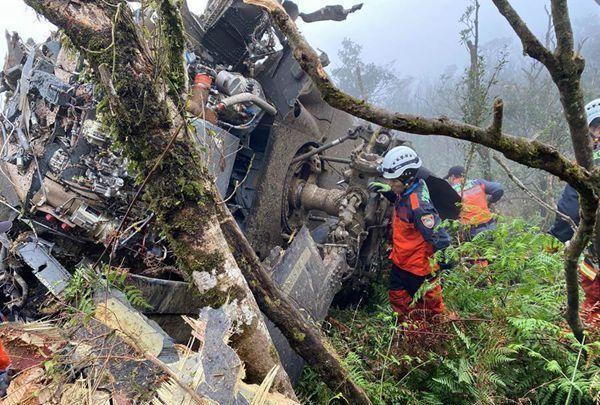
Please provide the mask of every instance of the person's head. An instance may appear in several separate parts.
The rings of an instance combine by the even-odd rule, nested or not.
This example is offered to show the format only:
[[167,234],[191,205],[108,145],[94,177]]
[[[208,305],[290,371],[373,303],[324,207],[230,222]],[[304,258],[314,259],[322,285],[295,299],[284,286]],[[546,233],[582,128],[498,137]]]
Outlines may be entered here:
[[414,183],[418,169],[422,166],[422,162],[420,158],[414,150],[406,146],[398,146],[387,152],[380,167],[380,171],[394,192],[398,194],[402,193]]
[[594,143],[600,143],[600,98],[587,104],[585,107],[588,123],[590,134]]
[[449,181],[451,183],[455,183],[463,180],[465,170],[463,166],[454,166],[449,169],[448,173],[445,177],[445,179]]

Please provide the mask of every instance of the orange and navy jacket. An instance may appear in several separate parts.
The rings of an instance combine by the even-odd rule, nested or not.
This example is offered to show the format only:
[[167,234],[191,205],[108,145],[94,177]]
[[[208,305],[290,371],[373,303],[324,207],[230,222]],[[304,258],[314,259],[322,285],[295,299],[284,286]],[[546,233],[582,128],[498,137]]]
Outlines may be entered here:
[[430,260],[436,251],[444,249],[450,245],[450,237],[443,228],[439,226],[441,221],[436,209],[431,202],[428,189],[425,182],[420,179],[399,197],[393,194],[386,193],[386,197],[390,200],[394,199],[394,212],[392,225],[393,229],[393,246],[390,258],[398,268],[419,276],[429,275],[436,269],[431,266]]
[[456,181],[451,186],[461,195],[462,203],[460,218],[461,223],[473,226],[477,226],[488,223],[493,219],[492,213],[489,209],[487,196],[490,195],[489,202],[492,203],[497,202],[502,196],[504,192],[501,183],[487,181],[482,179],[467,180],[463,186],[461,181]]
[[0,372],[5,372],[8,367],[11,363],[10,359],[8,355],[4,349],[4,347],[1,340],[0,341]]

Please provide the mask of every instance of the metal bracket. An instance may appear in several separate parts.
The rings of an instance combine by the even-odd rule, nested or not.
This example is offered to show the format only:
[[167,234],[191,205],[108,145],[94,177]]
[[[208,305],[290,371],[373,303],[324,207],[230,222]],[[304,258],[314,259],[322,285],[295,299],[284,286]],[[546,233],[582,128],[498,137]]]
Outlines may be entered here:
[[67,286],[71,276],[69,272],[52,256],[42,242],[34,240],[30,240],[17,245],[16,250],[26,264],[31,267],[35,276],[53,295],[58,296],[62,293]]

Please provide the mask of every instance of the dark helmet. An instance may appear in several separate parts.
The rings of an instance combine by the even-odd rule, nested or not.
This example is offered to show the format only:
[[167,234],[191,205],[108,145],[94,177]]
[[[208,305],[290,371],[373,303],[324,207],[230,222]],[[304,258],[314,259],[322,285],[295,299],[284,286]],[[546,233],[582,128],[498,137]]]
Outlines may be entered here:
[[463,177],[465,172],[465,168],[462,166],[454,166],[449,169],[448,174],[443,179],[447,179],[451,177]]

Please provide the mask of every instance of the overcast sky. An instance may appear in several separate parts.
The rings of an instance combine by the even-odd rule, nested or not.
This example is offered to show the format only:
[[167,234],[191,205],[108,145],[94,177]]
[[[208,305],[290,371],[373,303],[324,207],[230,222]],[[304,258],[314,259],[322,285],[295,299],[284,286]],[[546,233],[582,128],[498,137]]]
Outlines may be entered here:
[[[448,65],[464,66],[467,54],[459,42],[459,32],[462,28],[458,20],[471,0],[363,0],[364,8],[351,16],[344,22],[321,22],[299,25],[312,46],[326,51],[335,65],[337,58],[336,52],[345,36],[363,45],[364,59],[381,63],[395,61],[395,66],[400,75],[408,75],[418,78],[430,78],[440,75]],[[50,24],[36,17],[35,13],[20,0],[1,0],[4,12],[0,14],[0,29],[19,32],[24,37],[30,36],[39,42],[46,37],[52,28]],[[500,15],[490,0],[482,0],[481,17],[482,44],[496,38],[517,39],[508,24]],[[544,7],[546,0],[512,0],[514,6],[537,35],[545,32],[547,19]],[[600,6],[593,0],[570,0],[571,17],[575,22],[589,16],[600,17]],[[327,4],[342,4],[348,7],[361,1],[345,0],[297,0],[302,12],[311,12]],[[188,0],[191,10],[199,12],[207,0]],[[7,49],[3,38],[0,42],[0,55],[4,55]]]

